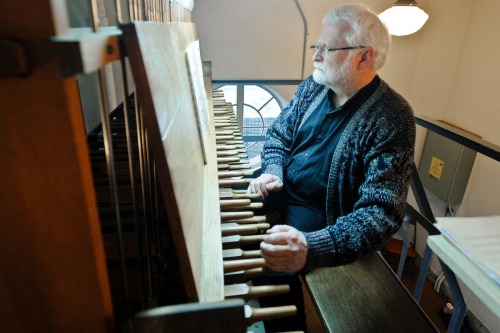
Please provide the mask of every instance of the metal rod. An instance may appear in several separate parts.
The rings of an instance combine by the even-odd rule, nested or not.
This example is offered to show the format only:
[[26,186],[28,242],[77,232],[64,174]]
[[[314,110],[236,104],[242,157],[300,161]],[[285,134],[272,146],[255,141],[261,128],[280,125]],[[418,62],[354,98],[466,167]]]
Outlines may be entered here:
[[[125,59],[121,58],[122,81],[123,95],[124,96],[123,107],[125,126],[128,157],[132,201],[134,222],[136,239],[136,244],[138,251],[138,261],[141,277],[144,276],[145,272],[142,255],[143,243],[142,245],[141,230],[139,220],[136,181],[134,154],[134,149],[132,141],[131,125],[129,118],[129,110],[128,87],[126,64]],[[141,289],[143,297],[143,307],[145,307],[147,298],[145,281],[142,278],[141,285]]]
[[423,256],[419,273],[417,280],[416,286],[414,290],[413,296],[416,301],[419,302],[423,289],[425,281],[426,278],[432,252],[429,246],[426,243],[426,245]]
[[416,115],[415,120],[416,124],[465,146],[479,153],[498,161],[500,161],[500,146],[494,144],[469,133],[463,130],[454,127],[448,124],[431,119],[421,115]]
[[150,248],[149,231],[149,211],[147,205],[147,185],[146,170],[147,166],[146,161],[146,145],[147,147],[145,131],[143,124],[143,118],[142,109],[139,104],[137,95],[135,96],[136,116],[136,121],[138,144],[141,187],[142,191],[141,192],[143,207],[143,217],[145,226],[144,231],[144,246],[146,250],[146,278],[147,294],[148,304],[152,299],[152,274],[151,257],[149,249]]
[[139,0],[140,2],[140,7],[141,11],[140,18],[138,19],[142,20],[147,21],[148,19],[146,11],[146,7],[145,0]]
[[453,271],[441,260],[439,260],[441,266],[449,286],[455,302],[454,309],[448,327],[447,332],[451,333],[460,332],[464,321],[467,309],[463,295],[461,291],[460,286]]
[[[98,76],[98,82],[100,97],[100,115],[102,124],[103,138],[107,167],[112,209],[115,219],[116,233],[118,240],[118,247],[120,258],[120,263],[123,291],[126,309],[127,314],[131,315],[126,264],[121,221],[119,207],[118,193],[116,180],[116,176],[112,138],[109,113],[104,71],[101,67],[97,72]],[[97,2],[96,0],[91,0],[92,21],[93,31],[97,33],[99,29]]]
[[126,23],[132,21],[132,11],[131,4],[133,0],[131,0],[127,1],[128,6],[123,6],[122,3],[123,0],[115,0],[115,10],[117,14],[117,20],[119,24],[124,23]]
[[309,34],[308,29],[307,19],[306,18],[302,8],[298,0],[294,0],[294,2],[300,15],[303,22],[304,27],[303,46],[303,50],[301,68],[301,76],[302,80],[304,78],[305,68],[305,61],[307,49],[307,39]]
[[418,171],[414,163],[413,162],[411,173],[410,184],[416,200],[420,211],[421,211],[425,218],[433,223],[437,222],[436,221],[426,195],[425,190],[419,176]]
[[159,212],[159,193],[157,173],[157,168],[156,163],[153,163],[153,177],[152,182],[153,186],[153,196],[152,201],[154,216],[154,222],[155,228],[154,233],[156,240],[155,247],[157,257],[160,255],[161,247],[160,217]]

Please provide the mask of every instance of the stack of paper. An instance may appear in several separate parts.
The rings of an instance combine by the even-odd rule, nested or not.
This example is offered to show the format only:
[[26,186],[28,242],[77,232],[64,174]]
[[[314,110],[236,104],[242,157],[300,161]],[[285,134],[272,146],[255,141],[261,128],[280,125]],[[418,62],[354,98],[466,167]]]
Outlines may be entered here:
[[498,216],[476,217],[445,217],[437,218],[438,223],[435,225],[447,239],[448,239],[457,247],[469,258],[474,262],[489,276],[494,280],[497,285],[500,285],[500,215]]

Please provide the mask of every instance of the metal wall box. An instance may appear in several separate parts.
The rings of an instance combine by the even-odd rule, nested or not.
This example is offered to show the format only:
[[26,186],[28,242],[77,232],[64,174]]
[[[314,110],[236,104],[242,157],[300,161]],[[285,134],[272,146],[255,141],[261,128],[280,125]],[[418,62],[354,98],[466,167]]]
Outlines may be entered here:
[[421,180],[425,188],[432,192],[440,199],[449,204],[459,204],[462,200],[476,155],[475,151],[432,131],[428,131],[418,169]]

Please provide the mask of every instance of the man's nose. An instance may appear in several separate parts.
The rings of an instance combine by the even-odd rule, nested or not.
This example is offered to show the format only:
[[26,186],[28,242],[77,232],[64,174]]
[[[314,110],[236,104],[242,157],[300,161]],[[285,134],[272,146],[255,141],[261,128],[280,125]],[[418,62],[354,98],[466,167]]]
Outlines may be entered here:
[[321,49],[316,49],[313,54],[312,59],[312,60],[316,62],[323,61],[323,57],[322,54]]

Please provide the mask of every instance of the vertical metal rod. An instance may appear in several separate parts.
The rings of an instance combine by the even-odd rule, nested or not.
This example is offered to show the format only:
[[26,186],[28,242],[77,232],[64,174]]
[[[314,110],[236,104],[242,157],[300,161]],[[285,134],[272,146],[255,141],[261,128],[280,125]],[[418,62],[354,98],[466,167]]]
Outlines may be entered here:
[[157,21],[156,12],[156,4],[154,0],[150,0],[151,14],[152,18],[151,21]]
[[169,9],[169,22],[172,22],[172,4],[171,0],[169,0],[169,5],[168,3]]
[[137,0],[131,0],[132,2],[133,10],[132,8],[133,14],[133,19],[131,16],[131,21],[135,21],[138,20],[138,7]]
[[429,203],[419,176],[418,171],[414,163],[413,162],[411,173],[410,184],[412,189],[419,208],[422,214],[426,218],[433,223],[436,221]]
[[158,3],[158,19],[161,23],[163,16],[163,9],[162,5],[163,1],[161,0],[159,0]]
[[465,318],[467,308],[459,285],[455,275],[453,272],[443,261],[439,260],[441,266],[449,286],[452,294],[454,298],[455,303],[453,311],[448,327],[447,332],[451,333],[460,332],[462,327],[463,322]]
[[307,20],[299,1],[298,0],[294,0],[294,2],[301,17],[303,22],[304,27],[303,46],[302,62],[301,67],[301,76],[302,80],[304,78],[305,68],[305,61],[307,49],[307,39],[309,34]]
[[140,2],[140,7],[141,11],[140,20],[147,21],[148,19],[147,15],[146,14],[146,7],[145,0],[139,0]]
[[405,265],[407,252],[409,247],[409,241],[408,236],[405,229],[404,228],[404,222],[399,231],[400,234],[403,239],[403,245],[401,253],[397,271],[397,275],[400,280],[401,280]]
[[[147,211],[147,223],[146,228],[148,235],[147,239],[148,243],[147,249],[150,260],[152,266],[152,256],[156,253],[153,230],[154,220],[154,215],[152,193],[152,188],[153,188],[151,175],[154,164],[154,160],[152,159],[150,154],[149,135],[147,130],[144,131],[145,153],[145,164],[146,194],[146,201],[145,208]],[[151,283],[151,287],[153,288],[153,280],[150,274],[149,279]],[[151,295],[150,300],[152,302],[153,298],[152,292]]]
[[141,192],[143,207],[143,217],[145,226],[144,231],[144,247],[146,250],[146,268],[147,278],[146,283],[147,289],[148,303],[152,298],[152,278],[151,273],[152,269],[151,265],[150,246],[148,225],[149,225],[147,194],[146,167],[147,169],[146,158],[146,151],[145,130],[143,124],[142,108],[140,108],[137,95],[135,97],[136,116],[137,136],[138,140],[141,186],[142,190]]
[[117,20],[119,24],[121,23],[125,23],[133,21],[132,16],[133,18],[132,7],[131,2],[132,0],[127,1],[127,5],[123,7],[122,1],[124,0],[115,0],[115,8],[117,15]]
[[165,16],[165,5],[166,1],[165,0],[161,0],[159,3],[160,9],[160,19],[163,23],[165,20],[164,21]]
[[152,1],[153,15],[154,19],[153,19],[156,23],[158,20],[158,15],[157,17],[158,12],[157,7],[157,1],[151,0]]
[[170,18],[169,15],[169,6],[168,1],[164,0],[163,3],[163,20],[164,22],[168,22]]
[[[104,70],[101,67],[98,71],[98,81],[100,97],[100,114],[102,125],[104,147],[105,151],[111,200],[112,209],[115,217],[116,232],[118,240],[118,248],[120,256],[120,262],[122,282],[127,314],[130,314],[130,299],[129,295],[127,274],[125,260],[125,255],[123,243],[123,237],[121,225],[116,177],[113,147],[107,96],[105,84]],[[99,30],[98,19],[98,13],[96,0],[91,0],[92,19],[93,31],[98,32]]]
[[99,31],[98,12],[97,4],[97,0],[90,0],[91,12],[92,13],[91,20],[93,32],[97,32],[96,33]]
[[160,11],[161,5],[161,1],[157,0],[155,3],[156,15],[155,15],[157,23],[158,22],[162,21],[161,20],[161,15],[160,17],[161,9]]
[[153,203],[152,201],[153,207],[155,225],[155,229],[156,247],[155,246],[157,256],[160,256],[161,250],[161,229],[160,225],[159,204],[159,193],[157,173],[157,167],[155,162],[153,168],[153,179],[152,181],[154,186],[153,189]]
[[134,4],[134,0],[128,0],[127,3],[128,7],[129,15],[130,22],[134,21],[134,12],[133,8]]
[[416,286],[414,290],[413,296],[416,301],[419,302],[423,289],[429,265],[432,252],[429,246],[427,245],[426,245],[420,268],[419,274],[417,280]]
[[[134,149],[132,141],[131,125],[129,119],[128,83],[127,78],[126,63],[124,58],[121,58],[122,84],[123,94],[124,98],[123,105],[127,147],[131,189],[134,222],[136,238],[136,245],[138,249],[139,256],[138,257],[139,268],[142,276],[144,276],[144,265],[142,257],[142,252],[143,246],[141,236],[141,232],[138,214],[138,207],[135,169],[134,164]],[[143,307],[145,307],[146,293],[146,289],[144,281],[142,281],[141,288],[143,299]]]
[[123,21],[123,15],[122,11],[121,0],[115,0],[115,9],[117,17],[117,21],[118,23],[122,23]]
[[148,21],[152,21],[153,19],[152,15],[152,11],[151,0],[145,0],[147,7],[147,12],[146,10],[147,14],[146,19]]

